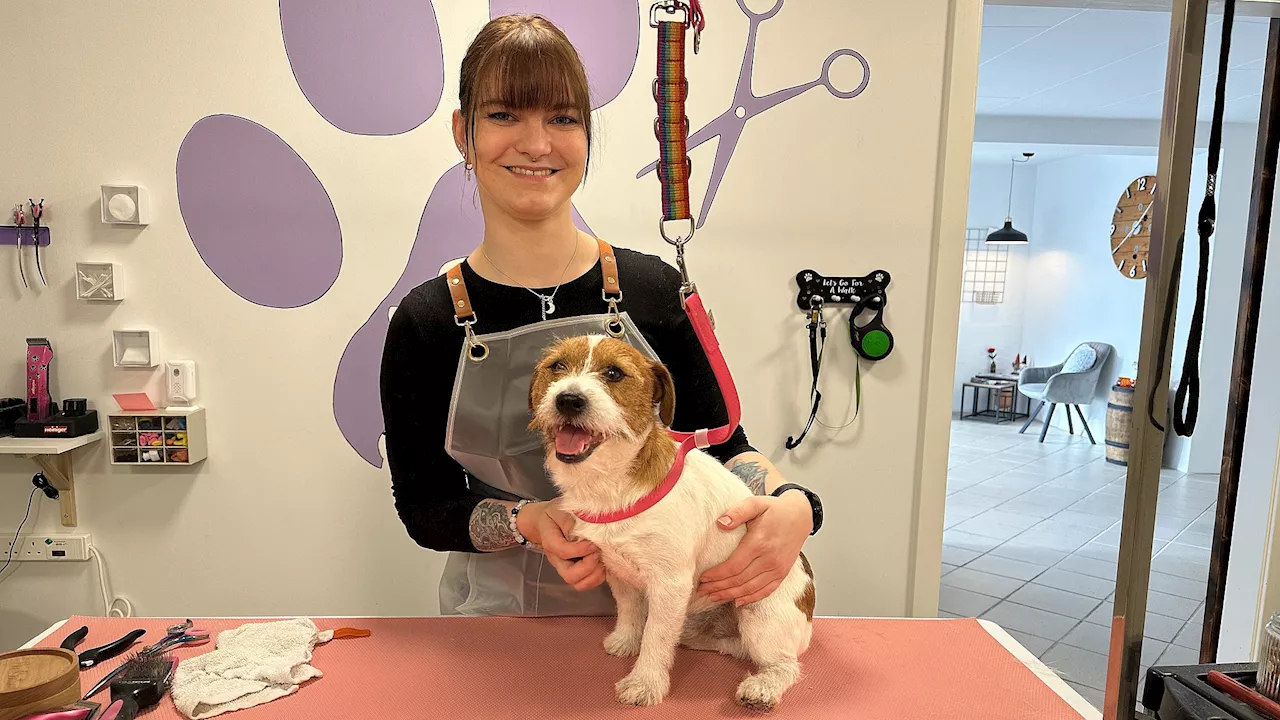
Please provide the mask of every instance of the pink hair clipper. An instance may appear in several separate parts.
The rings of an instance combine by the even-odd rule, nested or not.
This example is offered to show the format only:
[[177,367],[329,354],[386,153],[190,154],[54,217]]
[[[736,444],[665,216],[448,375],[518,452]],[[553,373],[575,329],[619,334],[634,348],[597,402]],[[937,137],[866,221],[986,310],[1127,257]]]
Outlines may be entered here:
[[27,420],[42,421],[53,415],[53,405],[49,390],[49,374],[53,357],[51,345],[46,338],[27,338]]

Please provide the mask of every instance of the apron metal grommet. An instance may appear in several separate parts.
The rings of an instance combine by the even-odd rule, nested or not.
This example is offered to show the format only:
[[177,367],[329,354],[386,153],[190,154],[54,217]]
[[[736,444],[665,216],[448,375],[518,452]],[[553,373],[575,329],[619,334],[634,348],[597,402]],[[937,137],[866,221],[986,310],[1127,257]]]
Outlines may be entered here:
[[483,362],[489,355],[489,349],[487,345],[483,343],[476,342],[469,346],[467,354],[469,360],[475,363]]

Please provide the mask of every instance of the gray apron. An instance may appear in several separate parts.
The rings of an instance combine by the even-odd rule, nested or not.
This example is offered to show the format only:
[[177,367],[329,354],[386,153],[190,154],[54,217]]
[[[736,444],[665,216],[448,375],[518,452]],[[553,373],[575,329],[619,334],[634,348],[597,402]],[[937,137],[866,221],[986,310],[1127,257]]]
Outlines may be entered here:
[[[449,271],[456,316],[468,339],[463,344],[451,398],[445,443],[448,454],[465,467],[469,490],[493,499],[551,501],[559,495],[545,469],[545,455],[540,435],[529,429],[529,388],[534,367],[546,348],[564,338],[588,334],[609,334],[633,345],[649,358],[659,360],[628,314],[617,311],[619,297],[612,249],[601,242],[608,312],[589,316],[550,319],[501,333],[473,335],[471,325],[475,319],[459,270]],[[615,604],[606,584],[581,593],[565,582],[543,553],[530,545],[493,553],[449,553],[439,589],[440,610],[445,615],[502,616],[611,615],[615,613]],[[608,300],[611,287],[618,297]]]

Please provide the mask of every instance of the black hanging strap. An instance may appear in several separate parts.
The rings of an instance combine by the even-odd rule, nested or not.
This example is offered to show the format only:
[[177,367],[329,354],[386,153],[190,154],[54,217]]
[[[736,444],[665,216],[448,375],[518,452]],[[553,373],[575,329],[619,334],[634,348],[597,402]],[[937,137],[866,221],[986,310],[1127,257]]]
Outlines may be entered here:
[[[1216,86],[1208,152],[1208,163],[1205,195],[1198,215],[1199,256],[1195,299],[1180,382],[1175,395],[1174,428],[1178,435],[1189,437],[1194,431],[1198,416],[1200,392],[1199,357],[1202,340],[1207,288],[1210,242],[1216,223],[1216,183],[1219,167],[1230,43],[1234,16],[1235,0],[1225,0]],[[1166,360],[1166,350],[1174,306],[1172,299],[1180,278],[1185,240],[1185,232],[1178,237],[1175,252],[1174,267],[1166,293],[1166,305],[1161,327],[1161,340],[1158,348],[1155,387],[1159,385]],[[1150,423],[1162,432],[1166,429],[1155,417],[1154,407],[1155,393],[1148,395],[1148,412]]]
[[810,416],[803,430],[798,437],[788,437],[785,444],[787,450],[793,450],[801,444],[812,426],[817,416],[822,397],[818,387],[822,358],[825,348],[826,332],[826,324],[822,314],[822,304],[819,300],[811,309],[809,322],[806,326],[809,332],[809,341],[812,379],[812,383],[810,396],[812,401]]

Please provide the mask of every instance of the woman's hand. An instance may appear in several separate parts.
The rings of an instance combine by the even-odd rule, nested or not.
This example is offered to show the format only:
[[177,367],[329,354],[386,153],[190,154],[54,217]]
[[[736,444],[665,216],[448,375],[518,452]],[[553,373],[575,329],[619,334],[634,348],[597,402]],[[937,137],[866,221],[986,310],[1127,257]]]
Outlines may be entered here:
[[593,544],[584,540],[569,540],[575,521],[572,515],[562,510],[556,501],[528,503],[517,516],[517,526],[521,533],[530,542],[542,548],[548,559],[563,579],[578,591],[585,591],[599,586],[606,579],[599,549]]
[[793,566],[812,528],[812,509],[804,493],[789,491],[779,497],[755,496],[732,508],[716,522],[720,530],[730,530],[746,523],[746,534],[736,549],[726,561],[703,573],[697,593],[717,602],[731,600],[740,606],[763,599],[776,590]]

